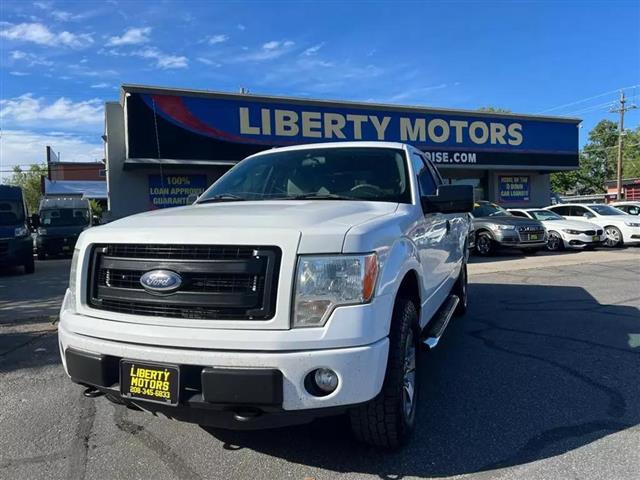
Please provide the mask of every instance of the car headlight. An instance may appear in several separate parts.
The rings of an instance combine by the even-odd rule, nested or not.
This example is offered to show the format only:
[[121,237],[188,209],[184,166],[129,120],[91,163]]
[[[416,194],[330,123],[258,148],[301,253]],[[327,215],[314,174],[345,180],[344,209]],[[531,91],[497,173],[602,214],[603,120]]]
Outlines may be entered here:
[[567,229],[562,229],[562,231],[568,234],[573,235],[578,235],[582,234],[582,232],[577,230]]
[[25,227],[24,226],[20,226],[20,227],[15,228],[14,235],[16,237],[23,237],[28,235],[29,234],[29,230]]
[[376,253],[362,255],[312,256],[299,256],[296,273],[295,296],[293,314],[293,327],[316,327],[324,325],[335,307],[343,305],[361,304],[370,301],[373,295],[378,274],[378,259]]
[[640,223],[634,222],[626,222],[625,220],[625,225],[631,227],[640,227]]
[[44,228],[39,227],[37,230],[38,235],[45,235],[47,234],[47,230]]
[[492,228],[498,230],[515,230],[516,227],[513,225],[493,225]]

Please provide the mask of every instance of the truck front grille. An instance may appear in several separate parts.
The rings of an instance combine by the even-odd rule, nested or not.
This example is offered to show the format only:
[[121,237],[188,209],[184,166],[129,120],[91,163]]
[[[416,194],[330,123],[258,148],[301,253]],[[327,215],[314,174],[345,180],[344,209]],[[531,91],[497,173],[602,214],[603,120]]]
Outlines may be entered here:
[[[94,245],[92,252],[88,290],[88,305],[93,308],[136,315],[197,319],[226,319],[267,320],[274,316],[281,250],[277,247],[269,246],[148,245],[122,244]],[[180,274],[182,283],[177,291],[167,294],[149,293],[139,281],[144,272],[157,269],[169,270]]]

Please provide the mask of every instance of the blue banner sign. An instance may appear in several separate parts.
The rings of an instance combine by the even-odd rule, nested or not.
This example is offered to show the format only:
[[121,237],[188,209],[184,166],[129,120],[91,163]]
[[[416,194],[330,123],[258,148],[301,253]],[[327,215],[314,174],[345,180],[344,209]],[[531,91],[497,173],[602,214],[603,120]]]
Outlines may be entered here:
[[499,198],[501,202],[528,202],[530,199],[530,176],[515,176],[511,175],[509,176],[499,176]]
[[[523,161],[541,165],[577,166],[578,148],[578,120],[571,119],[438,110],[347,102],[342,103],[311,100],[220,94],[168,94],[164,91],[141,91],[127,95],[127,110],[129,130],[129,158],[158,157],[154,120],[159,121],[159,143],[164,158],[220,159],[270,147],[319,142],[344,141],[385,141],[409,143],[427,152],[433,152],[435,161],[441,163],[513,164],[515,154],[524,154]],[[542,163],[532,156],[546,156],[547,163]],[[232,145],[245,146],[234,151]],[[511,155],[511,159],[504,158],[505,154]]]
[[153,209],[164,208],[187,205],[187,200],[190,195],[200,195],[207,187],[207,179],[206,175],[149,175],[149,193],[150,207]]

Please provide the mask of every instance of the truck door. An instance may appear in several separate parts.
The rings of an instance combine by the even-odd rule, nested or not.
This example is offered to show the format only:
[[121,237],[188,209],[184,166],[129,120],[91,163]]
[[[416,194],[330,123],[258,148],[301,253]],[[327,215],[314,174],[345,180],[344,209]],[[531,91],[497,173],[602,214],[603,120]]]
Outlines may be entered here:
[[[449,272],[450,253],[447,248],[448,236],[450,225],[446,215],[439,213],[430,213],[423,216],[417,223],[411,234],[411,237],[418,249],[424,276],[424,289],[425,297],[422,302],[427,301],[436,295],[448,278]],[[419,192],[420,196],[435,194],[438,184],[438,180],[429,169],[422,155],[412,151],[410,155],[414,172],[417,176]]]

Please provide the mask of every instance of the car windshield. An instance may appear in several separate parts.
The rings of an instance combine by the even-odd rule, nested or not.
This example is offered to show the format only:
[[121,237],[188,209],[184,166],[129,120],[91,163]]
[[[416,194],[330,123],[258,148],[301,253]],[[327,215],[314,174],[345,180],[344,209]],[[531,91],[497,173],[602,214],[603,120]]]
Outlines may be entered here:
[[503,208],[498,205],[491,203],[484,203],[480,204],[476,203],[472,212],[473,217],[480,217],[503,216],[512,216],[512,214]]
[[18,201],[12,200],[0,200],[0,225],[6,226],[9,225],[14,225],[24,223],[24,209],[22,203]]
[[206,191],[199,199],[198,203],[221,201],[310,199],[329,200],[360,200],[411,203],[411,195],[404,152],[400,149],[339,147],[305,149],[270,153],[243,160]]
[[535,219],[541,221],[557,220],[561,220],[564,218],[553,211],[547,210],[534,210],[529,212]]
[[89,224],[89,209],[75,209],[69,208],[67,209],[48,209],[40,211],[40,223],[43,227],[70,226],[83,226]]
[[588,207],[600,215],[606,216],[617,215],[625,215],[625,212],[613,207],[606,205],[588,205]]

